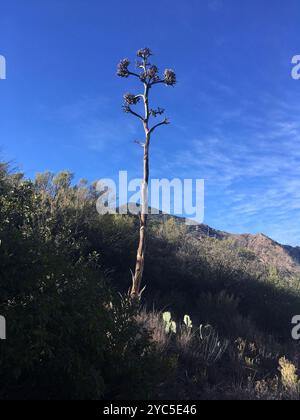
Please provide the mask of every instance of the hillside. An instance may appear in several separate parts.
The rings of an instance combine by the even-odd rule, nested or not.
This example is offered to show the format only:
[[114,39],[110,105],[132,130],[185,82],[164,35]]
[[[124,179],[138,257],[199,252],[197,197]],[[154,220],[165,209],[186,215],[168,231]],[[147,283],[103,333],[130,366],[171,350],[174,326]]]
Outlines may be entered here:
[[282,245],[263,234],[262,233],[253,235],[251,234],[232,234],[225,232],[216,230],[205,225],[199,225],[199,226],[191,229],[191,234],[198,239],[205,237],[215,238],[219,240],[229,240],[233,242],[236,247],[247,249],[255,254],[259,261],[268,266],[276,268],[282,275],[291,276],[300,275],[300,247],[295,247]]
[[[1,164],[0,172],[0,314],[7,319],[8,340],[0,348],[0,368],[3,380],[0,389],[0,399],[156,399],[291,399],[295,397],[295,383],[288,385],[278,377],[278,367],[283,376],[298,366],[299,345],[291,337],[291,319],[300,309],[299,279],[282,275],[295,269],[289,257],[297,254],[295,249],[280,246],[264,236],[232,235],[202,226],[187,227],[181,219],[162,214],[151,217],[148,231],[146,262],[143,284],[147,286],[139,305],[126,298],[130,283],[130,271],[135,261],[139,222],[136,216],[99,215],[96,210],[97,193],[94,187],[83,182],[73,186],[71,173],[65,172],[55,175],[48,173],[39,174],[34,181],[26,179],[21,174],[11,173],[7,165]],[[169,311],[177,327],[176,332],[166,330],[161,311]],[[193,326],[183,325],[183,315],[189,315]],[[282,272],[269,270],[274,263]]]
[[[230,241],[238,249],[245,249],[253,253],[260,263],[270,268],[274,268],[283,276],[289,277],[294,276],[300,276],[300,247],[294,247],[280,244],[262,233],[256,234],[235,234],[217,230],[205,224],[201,224],[194,226],[189,226],[186,233],[199,240],[210,238],[220,241]],[[160,215],[149,215],[153,222],[164,222],[168,220],[173,219],[177,224],[182,225],[184,220],[175,216],[171,216],[160,212]]]

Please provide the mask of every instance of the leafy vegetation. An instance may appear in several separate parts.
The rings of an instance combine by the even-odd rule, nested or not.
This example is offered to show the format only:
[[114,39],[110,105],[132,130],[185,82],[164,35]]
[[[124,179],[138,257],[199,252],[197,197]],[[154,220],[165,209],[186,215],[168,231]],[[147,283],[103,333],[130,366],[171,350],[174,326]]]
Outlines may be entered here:
[[82,181],[73,186],[71,173],[65,172],[55,175],[49,173],[39,174],[34,181],[26,180],[21,174],[10,173],[6,164],[0,166],[0,314],[7,318],[7,340],[0,342],[1,399],[99,399],[103,398],[258,399],[299,399],[298,363],[299,345],[291,339],[291,320],[300,306],[299,279],[288,280],[264,265],[252,254],[236,247],[232,242],[208,238],[197,239],[185,225],[175,218],[158,216],[149,219],[148,254],[144,277],[147,288],[144,297],[145,308],[141,309],[127,299],[129,270],[134,265],[139,222],[136,217],[112,215],[98,216],[95,206],[97,197],[95,188]]

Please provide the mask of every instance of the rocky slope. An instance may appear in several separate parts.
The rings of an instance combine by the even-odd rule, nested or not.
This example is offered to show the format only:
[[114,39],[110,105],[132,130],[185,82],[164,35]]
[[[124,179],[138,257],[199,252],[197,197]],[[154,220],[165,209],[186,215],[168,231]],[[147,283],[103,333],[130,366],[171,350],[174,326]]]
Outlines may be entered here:
[[[300,276],[300,247],[294,247],[281,244],[261,233],[257,234],[233,234],[215,229],[205,224],[201,224],[197,225],[193,225],[188,228],[190,234],[195,238],[201,240],[201,238],[208,237],[223,241],[231,241],[236,247],[245,249],[252,252],[258,259],[261,263],[271,268],[276,268],[278,272],[285,276]],[[169,219],[175,219],[177,223],[183,224],[185,219],[170,215],[154,209],[149,208],[150,221],[155,223],[165,221]]]
[[295,276],[300,275],[300,247],[294,247],[282,245],[263,234],[233,234],[213,229],[205,225],[200,225],[191,228],[191,234],[195,237],[201,239],[201,237],[207,236],[221,240],[231,240],[237,247],[244,248],[254,253],[262,263],[271,267],[275,267],[280,273],[291,276]]

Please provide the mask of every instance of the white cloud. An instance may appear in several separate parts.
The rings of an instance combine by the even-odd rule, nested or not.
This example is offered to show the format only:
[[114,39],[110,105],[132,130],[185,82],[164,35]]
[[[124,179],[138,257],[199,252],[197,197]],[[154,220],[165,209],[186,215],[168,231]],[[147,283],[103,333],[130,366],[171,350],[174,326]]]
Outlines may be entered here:
[[[171,165],[173,169],[178,168],[184,176],[193,174],[206,179],[206,186],[207,196],[212,202],[219,203],[219,209],[215,210],[217,219],[215,223],[228,226],[232,230],[238,230],[247,226],[275,237],[278,241],[295,243],[300,240],[300,224],[293,221],[294,217],[299,221],[300,213],[300,123],[297,118],[300,108],[295,101],[291,103],[280,99],[275,100],[267,95],[262,95],[260,99],[263,112],[261,116],[257,113],[251,114],[244,108],[228,110],[221,115],[213,129],[211,135],[185,142],[189,147],[176,155]],[[237,124],[238,130],[230,130],[230,126],[224,126],[225,119]]]

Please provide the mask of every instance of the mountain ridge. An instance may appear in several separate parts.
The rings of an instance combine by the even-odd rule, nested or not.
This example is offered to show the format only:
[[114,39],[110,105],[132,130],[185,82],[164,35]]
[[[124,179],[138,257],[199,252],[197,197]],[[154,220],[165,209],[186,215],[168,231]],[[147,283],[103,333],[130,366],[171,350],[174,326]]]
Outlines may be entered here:
[[[284,276],[291,277],[300,276],[300,247],[282,244],[262,233],[253,234],[249,233],[237,234],[215,229],[205,224],[196,224],[191,220],[191,225],[187,225],[187,232],[194,238],[200,240],[203,238],[210,238],[222,241],[230,241],[238,248],[246,249],[254,254],[255,256],[263,265],[276,270]],[[171,215],[155,208],[149,207],[149,218],[150,222],[165,221],[172,219],[181,225],[185,224],[186,219],[175,215]],[[136,207],[132,208],[130,203],[119,208],[123,210],[127,207],[130,213],[134,208],[136,212]]]
[[283,245],[262,233],[254,234],[247,233],[243,234],[235,234],[217,230],[205,225],[198,225],[191,232],[193,236],[199,239],[204,236],[212,237],[218,240],[230,240],[239,248],[244,248],[254,253],[259,260],[264,264],[277,269],[281,274],[289,276],[295,276],[300,275],[300,247],[295,247],[288,245]]
[[[231,233],[213,228],[205,224],[195,224],[188,227],[188,232],[195,238],[199,240],[202,238],[207,237],[221,241],[231,241],[238,248],[244,248],[254,253],[261,263],[271,268],[275,268],[280,274],[290,277],[295,276],[300,276],[300,247],[282,244],[269,237],[263,233],[252,234],[250,233],[239,234],[235,233]],[[180,223],[184,223],[185,219],[160,212],[159,214],[150,215],[150,217],[167,219],[172,218]]]

